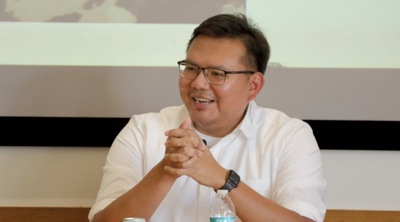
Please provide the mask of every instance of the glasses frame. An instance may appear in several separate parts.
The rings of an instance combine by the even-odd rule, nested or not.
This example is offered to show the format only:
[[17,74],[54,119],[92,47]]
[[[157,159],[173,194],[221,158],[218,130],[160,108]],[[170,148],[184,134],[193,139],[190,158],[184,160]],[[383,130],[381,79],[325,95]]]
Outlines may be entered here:
[[[196,79],[199,74],[200,69],[202,69],[206,79],[209,84],[219,86],[224,84],[225,83],[226,75],[229,74],[253,74],[256,72],[252,71],[226,71],[221,69],[215,68],[205,68],[199,67],[190,63],[189,63],[184,60],[182,60],[177,62],[180,74],[181,77],[185,79],[192,80]],[[223,71],[225,74],[224,78],[223,83],[219,84],[211,83],[208,78],[205,71],[207,69],[213,69]],[[180,70],[181,63],[182,64],[189,64],[193,66],[197,67],[197,72],[195,77],[193,78],[188,78],[184,76]]]

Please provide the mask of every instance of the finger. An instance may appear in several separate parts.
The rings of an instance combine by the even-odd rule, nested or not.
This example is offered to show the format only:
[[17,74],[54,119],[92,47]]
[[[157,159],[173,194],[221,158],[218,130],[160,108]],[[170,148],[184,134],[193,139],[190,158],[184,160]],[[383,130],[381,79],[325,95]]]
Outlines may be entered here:
[[186,161],[179,163],[177,163],[177,167],[180,168],[188,169],[189,168],[193,168],[195,163],[197,162],[195,161],[199,158],[196,156],[193,157]]
[[[191,121],[190,117],[186,117],[188,118],[185,118],[181,125],[179,126],[180,132],[179,130],[174,133],[176,133],[180,134],[183,133],[184,135],[182,136],[184,136],[185,130],[189,130],[191,127]],[[177,135],[169,134],[166,133],[170,132],[174,130],[170,130],[165,132],[165,135],[169,136],[173,136],[178,137]]]
[[166,154],[182,154],[187,156],[190,157],[198,156],[199,157],[203,155],[203,151],[199,150],[195,148],[185,147],[166,147],[165,155]]
[[191,121],[190,117],[186,117],[180,126],[179,129],[190,129],[191,127]]
[[[198,139],[194,139],[192,143],[190,139],[178,138],[173,138],[173,139],[166,141],[164,144],[167,148],[172,148],[166,150],[166,153],[175,153],[173,152],[181,153],[185,154],[191,157],[195,155],[200,156],[202,155],[202,152],[200,152],[205,150],[205,146],[204,144],[194,145],[192,144],[199,144]],[[203,141],[200,142],[203,143]],[[176,149],[171,149],[174,148]]]
[[202,139],[200,138],[201,141],[199,141],[199,145],[197,147],[198,149],[203,151],[207,148],[208,148]]
[[[166,130],[165,135],[169,136],[166,142],[171,142],[171,140],[178,139],[184,139],[185,142],[188,141],[192,142],[190,143],[192,144],[198,148],[203,147],[205,145],[203,141],[194,129],[185,130],[183,129],[173,129],[168,131],[167,132]],[[188,145],[188,143],[183,143],[178,146]]]
[[165,166],[164,169],[166,172],[174,176],[178,176],[187,175],[184,173],[188,170],[185,169],[181,169],[175,168],[169,166]]
[[193,142],[195,142],[191,140],[194,140],[190,138],[191,136],[183,138],[173,138],[165,142],[164,145],[167,147],[174,147],[178,148],[183,147],[194,147]]
[[177,153],[177,150],[180,148],[178,147],[166,147],[165,154],[168,154]]
[[172,129],[165,132],[165,134],[166,136],[171,137],[176,137],[180,138],[186,136],[190,134],[194,133],[196,132],[192,129]]
[[203,152],[195,148],[191,147],[181,147],[176,150],[176,153],[185,155],[190,157],[194,157],[196,156],[200,157],[201,156]]
[[174,153],[170,154],[166,154],[165,157],[166,160],[177,163],[178,162],[182,162],[186,161],[190,159],[190,157],[183,154],[179,154]]

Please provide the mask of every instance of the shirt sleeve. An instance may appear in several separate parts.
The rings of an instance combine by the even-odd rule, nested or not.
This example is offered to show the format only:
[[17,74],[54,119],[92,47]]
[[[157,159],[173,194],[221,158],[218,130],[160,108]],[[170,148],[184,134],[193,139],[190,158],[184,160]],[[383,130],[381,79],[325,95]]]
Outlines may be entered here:
[[323,222],[326,212],[326,208],[323,202],[327,184],[323,175],[322,161],[319,148],[311,129],[308,124],[304,123],[298,127],[286,136],[285,140],[282,144],[282,149],[279,157],[276,182],[272,194],[272,200],[284,207],[298,213],[302,216],[307,217],[318,222]]
[[91,209],[88,217],[91,222],[94,216],[123,194],[140,182],[143,177],[143,163],[142,156],[143,150],[141,150],[144,136],[140,124],[140,116],[134,116],[122,130],[114,141],[111,147],[107,157],[105,166],[103,168],[103,175],[102,180],[95,204]]

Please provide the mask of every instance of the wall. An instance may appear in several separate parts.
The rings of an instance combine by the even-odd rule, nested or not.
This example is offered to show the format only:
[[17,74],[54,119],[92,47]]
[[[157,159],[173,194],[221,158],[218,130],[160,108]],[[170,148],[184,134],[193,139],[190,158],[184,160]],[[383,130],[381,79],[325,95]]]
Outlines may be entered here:
[[83,206],[87,207],[93,204],[101,181],[102,169],[109,148],[52,147],[0,147],[0,173],[1,177],[0,190],[0,206],[57,206],[70,207]]
[[[91,207],[94,203],[101,179],[103,165],[109,148],[33,147],[0,147],[0,174],[2,178],[0,185],[0,206],[24,206]],[[400,210],[400,178],[397,171],[400,167],[400,152],[392,151],[350,151],[322,150],[325,175],[328,185],[325,201],[328,209],[386,210]]]
[[[0,116],[50,116],[95,117],[129,117],[134,114],[149,112],[157,112],[164,107],[174,105],[181,105],[178,88],[178,67],[102,67],[80,66],[0,66]],[[266,81],[264,88],[256,100],[258,105],[278,109],[293,117],[304,119],[331,120],[379,120],[400,121],[400,101],[398,97],[400,93],[400,69],[345,69],[285,68],[269,67],[265,75]]]
[[345,209],[368,210],[389,210],[400,211],[400,177],[397,171],[400,169],[400,152],[396,151],[351,151],[323,150],[322,152],[324,171],[328,185],[325,202],[329,209]]
[[[0,81],[0,116],[84,116],[107,117],[127,117],[133,114],[159,110],[168,105],[181,105],[177,87],[177,68],[105,67],[26,67],[0,66],[3,81]],[[398,69],[379,70],[346,69],[338,70],[269,68],[266,75],[266,85],[257,100],[259,106],[271,107],[281,110],[293,117],[305,119],[390,120],[400,121],[400,103],[397,97],[400,93]],[[0,206],[78,206],[91,207],[94,201],[99,187],[104,162],[109,148],[51,147],[0,147]],[[368,151],[322,150],[325,173],[329,185],[326,197],[326,205],[330,209],[400,210],[400,178],[395,170],[400,169],[400,151]]]

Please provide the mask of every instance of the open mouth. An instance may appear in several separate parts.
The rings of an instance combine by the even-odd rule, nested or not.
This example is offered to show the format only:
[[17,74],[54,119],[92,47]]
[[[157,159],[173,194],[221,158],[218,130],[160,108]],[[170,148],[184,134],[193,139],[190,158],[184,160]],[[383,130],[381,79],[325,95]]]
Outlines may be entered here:
[[197,103],[205,104],[209,104],[215,101],[213,100],[211,100],[203,98],[192,97],[193,100]]

